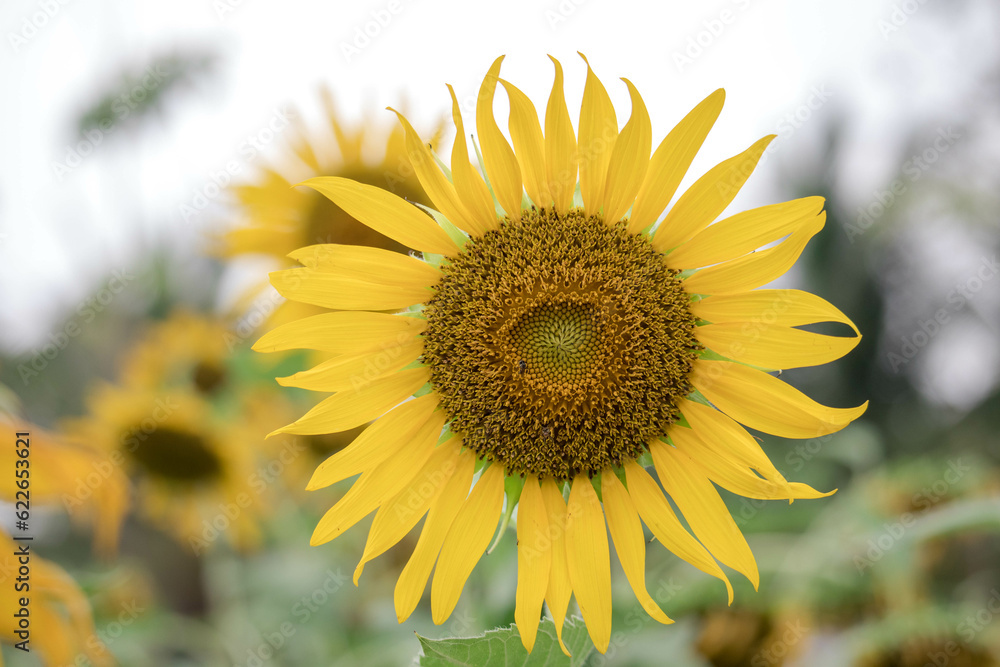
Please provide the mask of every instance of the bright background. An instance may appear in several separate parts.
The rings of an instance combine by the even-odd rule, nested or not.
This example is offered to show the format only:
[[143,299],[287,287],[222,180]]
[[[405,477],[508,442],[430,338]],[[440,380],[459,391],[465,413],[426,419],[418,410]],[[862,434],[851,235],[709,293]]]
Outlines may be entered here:
[[[629,102],[622,75],[637,85],[651,114],[656,142],[696,103],[718,86],[727,89],[726,109],[689,174],[687,182],[767,133],[780,135],[732,210],[808,194],[826,195],[829,221],[798,269],[782,283],[817,291],[855,319],[866,337],[858,349],[834,367],[785,376],[819,400],[843,406],[872,400],[867,416],[812,452],[799,479],[841,488],[835,498],[802,507],[768,507],[742,523],[751,545],[774,574],[757,595],[748,587],[728,613],[718,592],[691,594],[667,612],[678,618],[676,626],[631,628],[618,621],[626,639],[606,664],[647,665],[671,649],[678,665],[745,664],[711,653],[712,631],[721,623],[780,625],[788,600],[785,574],[811,593],[794,602],[811,610],[807,634],[789,643],[787,665],[923,665],[939,643],[959,635],[962,613],[979,611],[1000,582],[998,406],[1000,295],[996,275],[1000,128],[1000,7],[987,0],[802,3],[756,0],[701,3],[574,0],[493,4],[423,0],[339,3],[188,0],[166,3],[86,0],[6,1],[0,9],[0,79],[6,92],[0,114],[0,376],[23,400],[26,416],[45,426],[81,410],[87,385],[95,377],[113,377],[115,355],[142,322],[178,302],[209,310],[223,308],[263,273],[251,261],[223,267],[204,255],[206,235],[238,222],[225,194],[192,217],[182,213],[228,161],[236,159],[247,177],[285,148],[280,132],[250,160],[241,149],[277,114],[296,109],[311,121],[319,121],[318,86],[330,85],[343,118],[394,120],[384,106],[405,104],[415,125],[427,125],[451,111],[445,83],[454,84],[470,127],[477,86],[495,56],[506,53],[503,73],[543,108],[553,73],[546,54],[557,56],[566,68],[568,107],[578,108],[586,69],[574,52],[585,52],[625,121]],[[303,562],[294,585],[321,586],[326,568],[352,570],[363,539],[359,527],[343,543],[310,550],[307,519],[300,535],[287,530],[256,557],[215,556],[197,565],[209,596],[226,599],[191,616],[151,589],[149,616],[112,646],[126,664],[223,664],[218,659],[164,652],[178,623],[194,623],[237,663],[286,612],[291,564]],[[473,633],[512,620],[514,561],[510,544],[477,570],[460,605],[462,628],[434,629],[424,606],[412,622],[397,627],[391,608],[391,567],[357,589],[346,587],[271,665],[402,664],[418,650],[411,630],[432,636]],[[907,510],[897,502],[934,485],[959,456],[984,479],[949,488],[870,569],[853,562]],[[73,338],[31,383],[18,374],[116,270],[137,276],[80,338]],[[108,133],[87,134],[85,119],[158,64],[169,76]],[[155,558],[96,565],[80,557],[69,537],[52,541],[47,555],[71,570],[108,575],[114,568],[157,569]],[[1000,625],[986,622],[950,664],[995,664]],[[798,444],[770,437],[765,447],[784,471]],[[648,569],[682,584],[695,577],[663,556]],[[615,598],[622,617],[637,606],[617,573]],[[896,605],[900,567],[917,601]],[[377,16],[392,18],[364,42],[358,36]],[[949,322],[929,334],[925,323],[943,308]],[[239,614],[229,597],[252,601]]]

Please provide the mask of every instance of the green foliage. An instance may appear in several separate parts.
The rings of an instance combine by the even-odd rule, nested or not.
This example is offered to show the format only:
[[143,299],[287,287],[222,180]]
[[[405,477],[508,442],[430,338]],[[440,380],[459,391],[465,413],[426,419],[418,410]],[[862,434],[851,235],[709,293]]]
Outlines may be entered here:
[[112,132],[116,128],[137,121],[162,108],[165,101],[184,84],[189,84],[198,76],[209,72],[214,67],[215,55],[196,53],[192,54],[176,54],[152,59],[142,70],[130,70],[120,74],[110,88],[101,92],[99,99],[80,116],[77,130],[79,138],[86,138],[89,132],[98,131],[104,133]]
[[488,631],[480,636],[464,638],[431,639],[417,635],[423,652],[419,663],[420,667],[455,667],[459,666],[478,667],[574,667],[583,666],[594,648],[590,641],[582,619],[572,618],[566,620],[563,629],[563,639],[573,657],[566,656],[559,646],[553,621],[547,618],[540,623],[535,644],[531,655],[524,649],[516,625]]

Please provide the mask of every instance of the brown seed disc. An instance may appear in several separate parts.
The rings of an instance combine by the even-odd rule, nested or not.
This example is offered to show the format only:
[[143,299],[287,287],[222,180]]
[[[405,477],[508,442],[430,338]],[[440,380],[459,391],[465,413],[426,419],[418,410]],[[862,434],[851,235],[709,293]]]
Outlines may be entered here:
[[431,382],[454,429],[474,451],[504,466],[508,472],[568,479],[584,470],[590,474],[641,456],[649,440],[664,434],[677,415],[678,402],[691,391],[688,378],[698,347],[694,334],[695,320],[688,308],[689,297],[677,275],[644,236],[630,235],[621,223],[612,226],[575,208],[561,218],[551,210],[525,210],[520,221],[503,220],[499,229],[468,241],[461,254],[442,266],[443,276],[424,312],[428,322],[423,360],[431,369]]

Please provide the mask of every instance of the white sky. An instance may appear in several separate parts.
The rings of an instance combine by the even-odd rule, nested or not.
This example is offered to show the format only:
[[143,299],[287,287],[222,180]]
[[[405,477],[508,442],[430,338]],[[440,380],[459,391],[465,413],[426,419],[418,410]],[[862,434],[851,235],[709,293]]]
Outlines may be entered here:
[[[0,119],[0,344],[16,352],[41,342],[112,269],[134,267],[135,247],[163,241],[194,247],[203,229],[183,223],[178,208],[227,160],[239,157],[239,144],[266,124],[275,109],[288,104],[315,110],[318,84],[332,85],[344,116],[391,115],[381,109],[406,96],[415,126],[451,109],[444,83],[453,83],[460,99],[474,95],[491,61],[507,53],[503,73],[543,109],[553,74],[546,52],[564,64],[571,115],[576,116],[586,69],[574,52],[584,51],[611,94],[622,124],[628,117],[628,94],[618,77],[627,76],[642,93],[653,120],[654,144],[695,104],[717,87],[727,88],[727,107],[690,173],[689,180],[778,127],[783,117],[800,109],[817,86],[833,95],[797,132],[776,139],[776,162],[761,168],[733,208],[772,202],[778,163],[792,143],[816,141],[812,134],[838,109],[848,109],[855,120],[849,139],[858,150],[847,181],[861,202],[899,171],[894,156],[901,129],[931,119],[960,115],[963,97],[977,84],[967,63],[993,49],[990,23],[972,13],[961,20],[960,40],[938,36],[934,1],[908,2],[919,9],[894,32],[882,35],[897,2],[796,3],[779,0],[724,0],[708,3],[581,0],[479,4],[458,0],[371,0],[364,2],[229,0],[178,0],[163,3],[113,0],[48,0],[58,11],[45,18],[46,0],[4,0],[0,13],[0,75],[5,93]],[[142,133],[110,139],[60,181],[52,169],[74,142],[75,120],[125,66],[140,68],[153,56],[183,47],[219,49],[223,62],[212,86],[192,90]],[[350,63],[341,50],[374,15],[392,18]],[[679,67],[676,59],[699,35],[704,45],[692,63]],[[12,41],[31,32],[26,22],[45,23],[15,49]]]

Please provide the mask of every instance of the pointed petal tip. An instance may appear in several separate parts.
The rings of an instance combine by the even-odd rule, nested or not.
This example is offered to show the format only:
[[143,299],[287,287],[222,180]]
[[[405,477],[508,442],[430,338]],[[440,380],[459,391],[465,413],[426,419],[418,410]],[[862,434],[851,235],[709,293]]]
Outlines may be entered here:
[[290,188],[294,188],[302,186],[310,187],[314,187],[312,184],[320,178],[323,177],[312,177],[291,185]]
[[572,657],[572,653],[568,649],[565,644],[562,638],[561,628],[560,627],[557,633],[557,637],[559,645],[563,653],[568,657]]
[[520,626],[518,626],[518,633],[524,647],[526,651],[530,654],[532,651],[536,640],[536,636],[528,636],[526,633],[522,632]]

